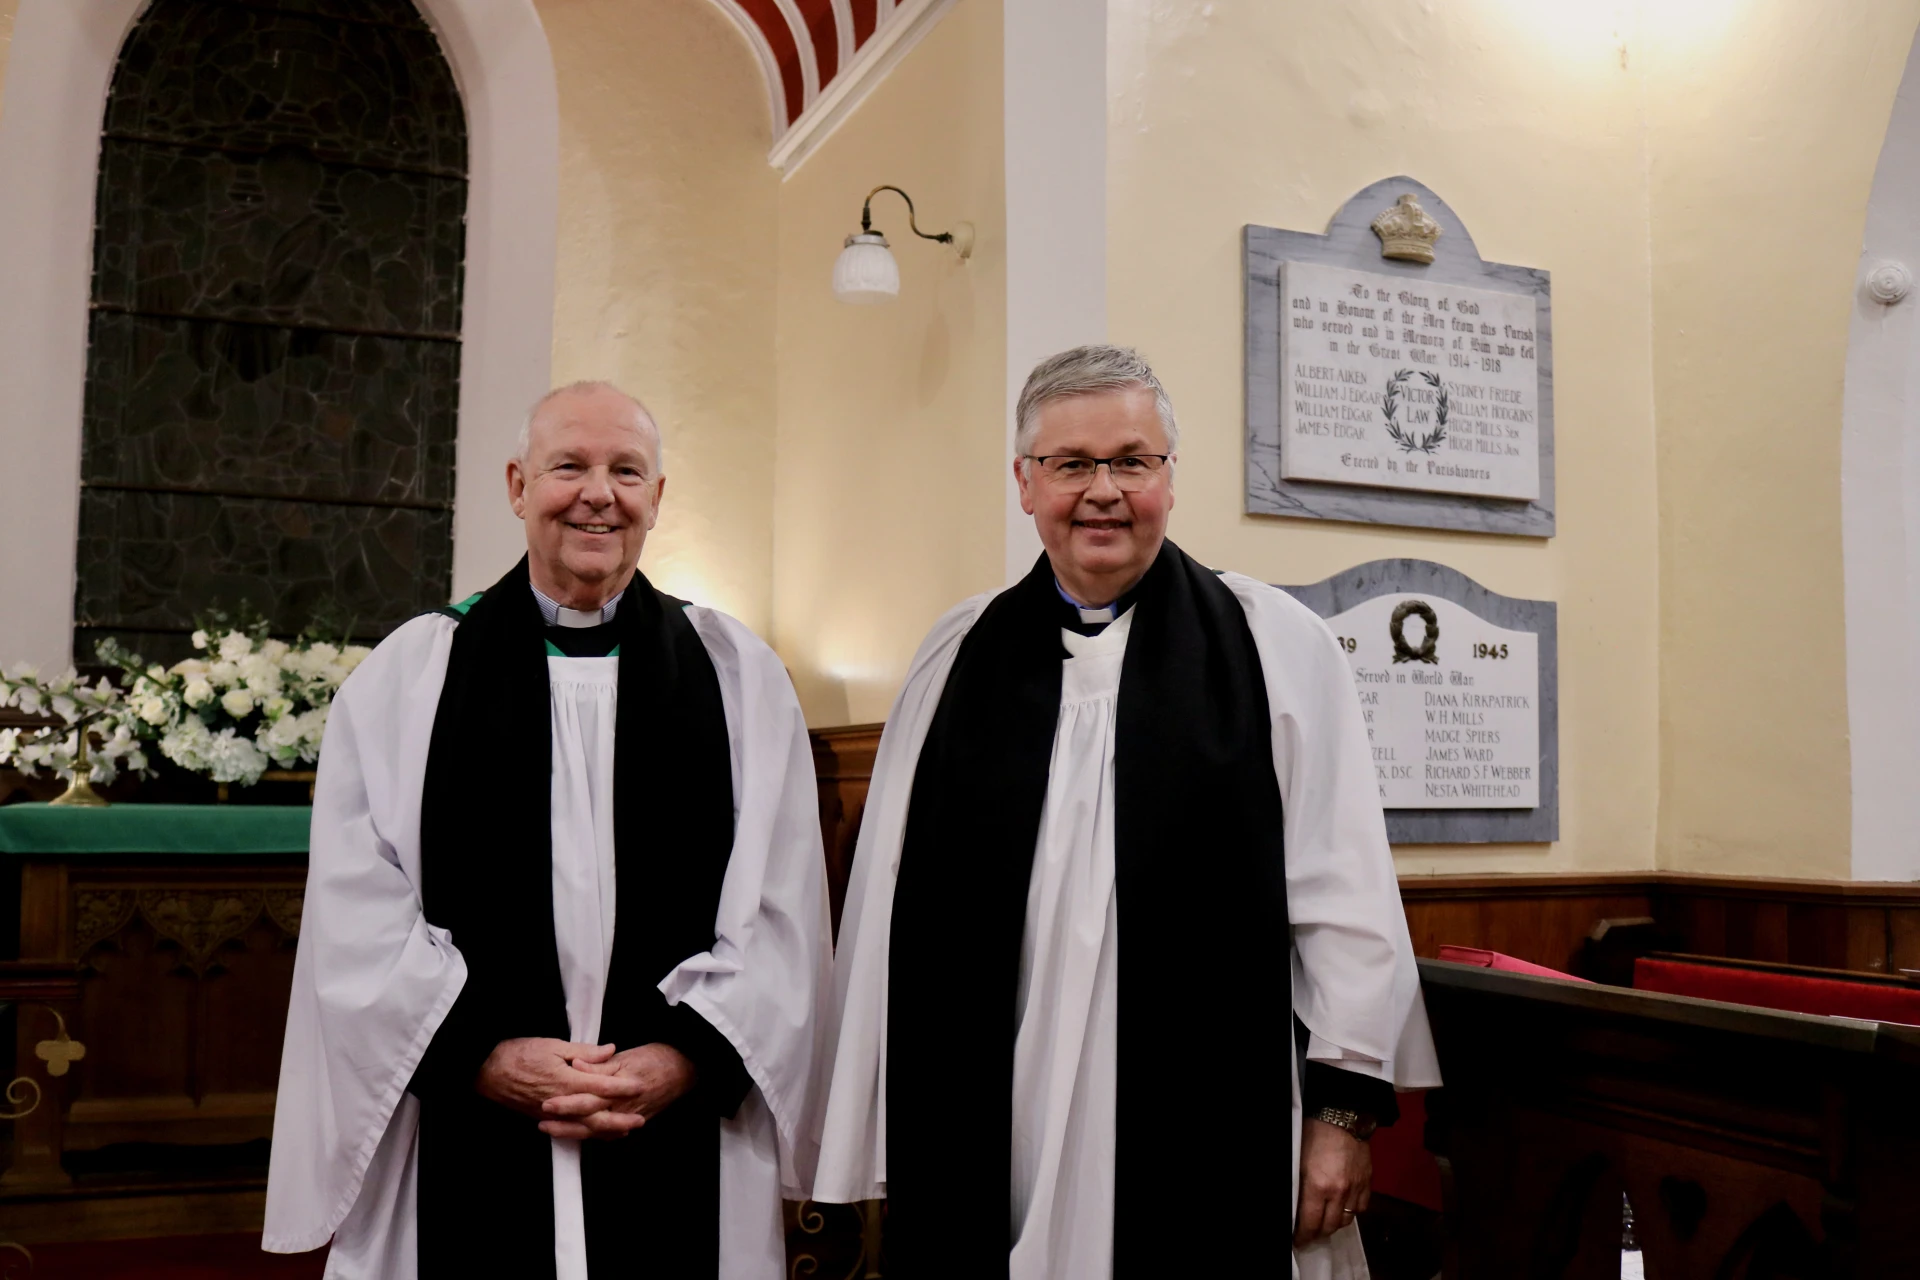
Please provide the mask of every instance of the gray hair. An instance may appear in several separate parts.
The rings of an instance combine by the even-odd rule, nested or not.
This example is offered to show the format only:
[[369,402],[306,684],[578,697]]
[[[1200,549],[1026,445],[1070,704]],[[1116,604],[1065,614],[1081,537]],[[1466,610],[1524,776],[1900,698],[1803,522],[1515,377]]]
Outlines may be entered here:
[[530,407],[518,432],[512,457],[524,462],[527,458],[530,446],[531,427],[538,414],[549,402],[563,395],[600,391],[610,391],[630,401],[653,432],[656,446],[655,465],[660,471],[664,471],[664,437],[657,421],[646,406],[639,399],[608,381],[600,380],[580,380],[550,390]]
[[1168,452],[1178,452],[1178,428],[1171,399],[1145,359],[1135,349],[1104,344],[1075,347],[1042,360],[1029,374],[1017,403],[1015,449],[1022,458],[1029,453],[1037,433],[1040,410],[1049,402],[1069,397],[1139,388],[1150,390],[1167,439]]

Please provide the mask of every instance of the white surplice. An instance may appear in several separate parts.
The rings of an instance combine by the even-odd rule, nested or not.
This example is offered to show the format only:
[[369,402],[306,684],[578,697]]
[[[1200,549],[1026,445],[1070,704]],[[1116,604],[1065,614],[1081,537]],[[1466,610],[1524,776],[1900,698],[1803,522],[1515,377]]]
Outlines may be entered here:
[[1062,697],[1029,889],[1017,993],[1014,1059],[1010,1280],[1070,1280],[1111,1275],[1116,1124],[1118,1016],[1113,768],[1117,706],[1122,664],[1134,614],[1130,610],[1094,638],[1063,630],[1061,640],[1072,656],[1063,662]]
[[[551,877],[555,936],[571,1040],[596,1045],[614,941],[616,893],[612,781],[618,689],[618,657],[548,657],[553,765],[551,784]],[[553,1138],[552,1142],[556,1280],[588,1280],[580,1140]]]
[[[417,1103],[404,1088],[466,979],[456,939],[425,922],[419,900],[419,816],[427,752],[456,623],[429,614],[407,624],[376,649],[340,690],[329,717],[316,792],[309,875],[278,1095],[263,1248],[298,1253],[332,1241],[327,1277],[409,1280],[416,1274]],[[807,1084],[816,1049],[815,999],[827,983],[828,927],[815,783],[804,721],[780,661],[756,636],[727,615],[690,605],[686,612],[717,670],[730,739],[736,829],[710,951],[687,959],[658,983],[670,1004],[686,1002],[732,1042],[754,1084],[738,1113],[720,1128],[720,1275],[723,1280],[774,1280],[785,1273],[780,1197],[804,1192],[813,1154]],[[612,775],[618,660],[551,657],[553,912],[571,1035],[594,1043],[615,932]],[[553,1141],[556,1267],[562,1280],[587,1276],[577,1143]],[[634,1242],[636,1267],[645,1266],[646,1242]]]
[[[1112,750],[1119,667],[1129,623],[1123,618],[1090,642],[1074,636],[1063,672],[1063,699],[1029,893],[1015,1077],[1013,1275],[1057,1280],[1104,1280],[1111,1275],[1117,1026],[1117,889],[1113,872]],[[1221,579],[1243,607],[1260,657],[1272,721],[1274,767],[1283,803],[1294,1012],[1310,1031],[1306,1057],[1410,1088],[1437,1087],[1439,1077],[1385,831],[1365,728],[1344,655],[1324,621],[1282,591],[1230,572]],[[950,611],[924,640],[892,709],[878,754],[842,917],[822,1086],[827,1088],[814,1198],[831,1203],[886,1196],[886,1018],[891,914],[915,766],[959,645],[992,597],[983,594]],[[1293,1254],[1297,1280],[1363,1280],[1368,1275],[1356,1228]],[[1285,1061],[1249,1065],[1251,1078],[1266,1070],[1269,1092],[1242,1100],[1248,1108],[1274,1106],[1285,1088],[1293,1116],[1289,1152],[1248,1151],[1247,1160],[1288,1159],[1297,1203],[1301,1115],[1294,1054]],[[1200,956],[1192,981],[1209,980]],[[1194,1171],[1197,1178],[1234,1176],[1220,1171]]]

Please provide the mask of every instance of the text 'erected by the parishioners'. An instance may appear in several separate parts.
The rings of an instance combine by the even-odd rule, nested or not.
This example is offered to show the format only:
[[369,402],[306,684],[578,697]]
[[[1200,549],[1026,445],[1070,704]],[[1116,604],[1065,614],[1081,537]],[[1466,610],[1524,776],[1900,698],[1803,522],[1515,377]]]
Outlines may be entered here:
[[1436,596],[1399,594],[1375,598],[1326,620],[1349,662],[1361,704],[1383,807],[1390,809],[1535,808],[1540,804],[1539,665],[1537,634],[1498,628],[1458,604]]
[[1284,478],[1520,500],[1540,497],[1539,406],[1536,299],[1532,296],[1385,275],[1352,268],[1288,261],[1281,268],[1282,473]]

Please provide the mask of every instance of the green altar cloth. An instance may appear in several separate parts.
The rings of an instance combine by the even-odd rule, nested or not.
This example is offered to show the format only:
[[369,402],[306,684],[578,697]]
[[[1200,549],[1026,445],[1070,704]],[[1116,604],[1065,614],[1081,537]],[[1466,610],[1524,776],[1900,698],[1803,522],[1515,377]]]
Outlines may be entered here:
[[97,808],[25,804],[0,806],[0,854],[27,855],[146,854],[234,855],[307,853],[312,807],[301,805],[227,805],[123,804]]

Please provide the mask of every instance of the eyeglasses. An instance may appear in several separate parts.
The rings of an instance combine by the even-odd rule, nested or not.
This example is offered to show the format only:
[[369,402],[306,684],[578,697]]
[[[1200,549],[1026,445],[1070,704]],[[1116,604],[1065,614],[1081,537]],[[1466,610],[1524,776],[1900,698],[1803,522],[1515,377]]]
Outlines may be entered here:
[[1090,486],[1100,466],[1105,465],[1116,487],[1124,491],[1136,491],[1145,487],[1168,465],[1171,455],[1136,454],[1109,458],[1096,458],[1078,455],[1025,456],[1038,464],[1050,484],[1069,490],[1085,489]]

